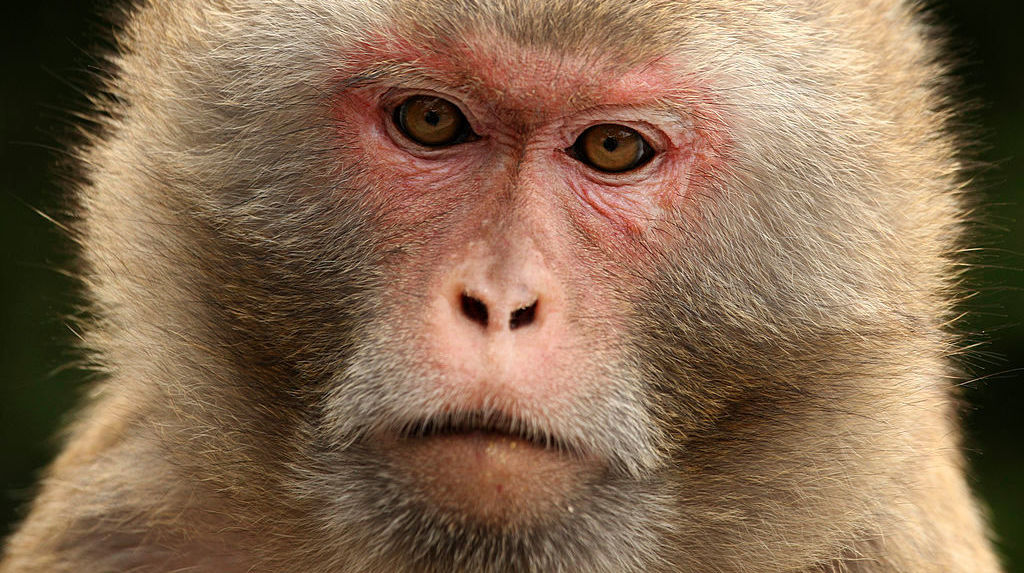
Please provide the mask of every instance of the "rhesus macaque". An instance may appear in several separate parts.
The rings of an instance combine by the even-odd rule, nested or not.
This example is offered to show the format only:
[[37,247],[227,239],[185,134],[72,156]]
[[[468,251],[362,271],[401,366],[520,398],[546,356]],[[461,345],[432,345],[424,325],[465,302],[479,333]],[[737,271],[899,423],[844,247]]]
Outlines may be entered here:
[[999,569],[965,480],[957,433],[951,318],[962,223],[961,178],[936,42],[912,3],[899,0],[630,1],[562,0],[154,0],[136,8],[122,29],[110,79],[95,103],[103,128],[78,152],[85,171],[73,222],[90,309],[85,344],[104,375],[21,527],[7,543],[3,572],[841,572],[993,572]]

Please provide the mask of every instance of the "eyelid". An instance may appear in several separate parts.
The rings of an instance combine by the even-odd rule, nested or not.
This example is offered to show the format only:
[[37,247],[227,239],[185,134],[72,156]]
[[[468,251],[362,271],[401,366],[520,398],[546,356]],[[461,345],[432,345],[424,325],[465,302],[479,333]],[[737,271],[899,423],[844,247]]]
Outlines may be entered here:
[[392,87],[383,91],[378,99],[380,108],[391,113],[406,100],[416,96],[435,97],[443,99],[454,105],[465,117],[471,129],[476,133],[476,127],[482,124],[477,115],[471,107],[467,105],[461,95],[429,88]]
[[[639,133],[656,153],[660,153],[672,146],[673,138],[665,131],[676,131],[679,120],[674,117],[666,117],[662,114],[653,115],[646,113],[641,113],[634,109],[617,106],[613,107],[592,109],[563,120],[558,130],[565,146],[571,146],[582,133],[595,126],[603,124],[616,124],[632,129]],[[654,117],[657,121],[649,121],[649,117]]]

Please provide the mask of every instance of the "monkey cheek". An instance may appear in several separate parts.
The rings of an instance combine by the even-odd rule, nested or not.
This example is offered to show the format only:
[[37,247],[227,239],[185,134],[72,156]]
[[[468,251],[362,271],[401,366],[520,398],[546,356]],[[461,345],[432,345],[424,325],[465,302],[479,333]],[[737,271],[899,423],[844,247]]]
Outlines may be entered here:
[[389,449],[392,463],[407,480],[412,494],[445,513],[451,513],[454,517],[490,525],[503,526],[554,518],[560,513],[573,512],[572,499],[579,497],[581,489],[601,472],[600,464],[595,461],[570,456],[511,436],[485,432],[470,433],[400,440]]

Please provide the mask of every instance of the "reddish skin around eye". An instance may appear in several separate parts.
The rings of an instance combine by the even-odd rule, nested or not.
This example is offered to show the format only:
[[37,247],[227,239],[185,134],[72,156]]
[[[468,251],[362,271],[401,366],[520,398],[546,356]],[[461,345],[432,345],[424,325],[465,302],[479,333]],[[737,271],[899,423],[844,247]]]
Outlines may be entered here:
[[[661,62],[624,72],[567,54],[556,56],[493,38],[434,46],[394,38],[364,45],[344,61],[352,62],[351,76],[383,64],[398,63],[423,70],[410,90],[399,76],[379,85],[351,88],[337,95],[334,110],[342,164],[361,168],[357,190],[378,226],[376,239],[387,256],[389,320],[423,369],[424,392],[448,397],[447,410],[472,410],[495,404],[505,415],[550,421],[554,428],[577,411],[576,405],[609,390],[598,368],[601,340],[615,340],[625,326],[628,307],[621,294],[654,270],[650,251],[673,246],[653,230],[665,219],[694,216],[696,189],[704,184],[693,173],[716,173],[722,131],[689,118],[709,117],[701,90]],[[528,518],[569,506],[582,487],[605,469],[607,460],[597,456],[570,457],[506,435],[476,432],[451,436],[412,439],[384,435],[378,447],[404,473],[411,489],[438,506],[491,523]],[[462,109],[479,139],[444,148],[424,148],[408,140],[392,125],[391,112],[406,97],[424,93],[444,97]],[[564,152],[587,127],[602,123],[623,124],[641,132],[656,152],[652,160],[634,171],[606,175]],[[509,326],[511,313],[535,303],[536,318],[520,329]],[[466,314],[460,302],[467,295],[487,308],[487,323]],[[688,119],[657,110],[664,100],[694,111]],[[597,277],[621,277],[622,285],[610,285]]]
[[[667,125],[668,113],[653,115],[659,102],[669,101],[692,111],[691,118],[715,117],[705,91],[690,83],[685,73],[659,61],[625,72],[618,68],[602,74],[601,65],[565,54],[557,57],[488,37],[462,43],[416,44],[395,34],[384,42],[361,44],[349,76],[383,63],[411,65],[427,71],[439,87],[454,86],[450,93],[436,93],[458,105],[468,115],[473,129],[489,142],[483,145],[469,146],[426,160],[411,157],[382,129],[390,120],[389,111],[381,109],[380,96],[386,87],[349,90],[338,97],[335,110],[341,135],[361,149],[358,166],[378,163],[389,168],[372,175],[383,183],[379,202],[399,209],[383,221],[387,225],[413,223],[449,209],[466,187],[487,196],[493,191],[476,186],[475,180],[507,179],[507,173],[529,167],[529,180],[519,180],[518,185],[539,184],[552,197],[570,189],[592,210],[578,222],[591,228],[593,239],[630,261],[640,252],[624,251],[658,220],[674,211],[686,210],[697,190],[708,185],[695,174],[721,172],[720,150],[726,148],[723,128],[681,117],[678,125]],[[645,119],[669,135],[664,142],[640,130],[657,151],[650,169],[606,176],[562,154],[586,128],[597,123],[621,123],[634,128],[629,120]],[[410,190],[409,201],[396,201],[392,194],[396,187]],[[444,181],[445,193],[423,193],[439,181]]]

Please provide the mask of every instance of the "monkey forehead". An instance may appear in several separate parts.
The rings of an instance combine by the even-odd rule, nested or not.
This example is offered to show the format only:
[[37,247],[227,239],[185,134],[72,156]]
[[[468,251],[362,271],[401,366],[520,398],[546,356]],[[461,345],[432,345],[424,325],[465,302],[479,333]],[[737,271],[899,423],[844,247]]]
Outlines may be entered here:
[[400,83],[407,86],[441,84],[496,108],[545,116],[601,106],[630,105],[652,105],[692,112],[699,102],[706,102],[708,90],[700,89],[696,81],[665,56],[653,55],[640,61],[636,58],[618,59],[614,54],[582,53],[546,44],[536,45],[521,42],[497,32],[471,32],[452,38],[406,36],[393,32],[368,36],[345,59],[344,73],[357,81],[379,81]]

